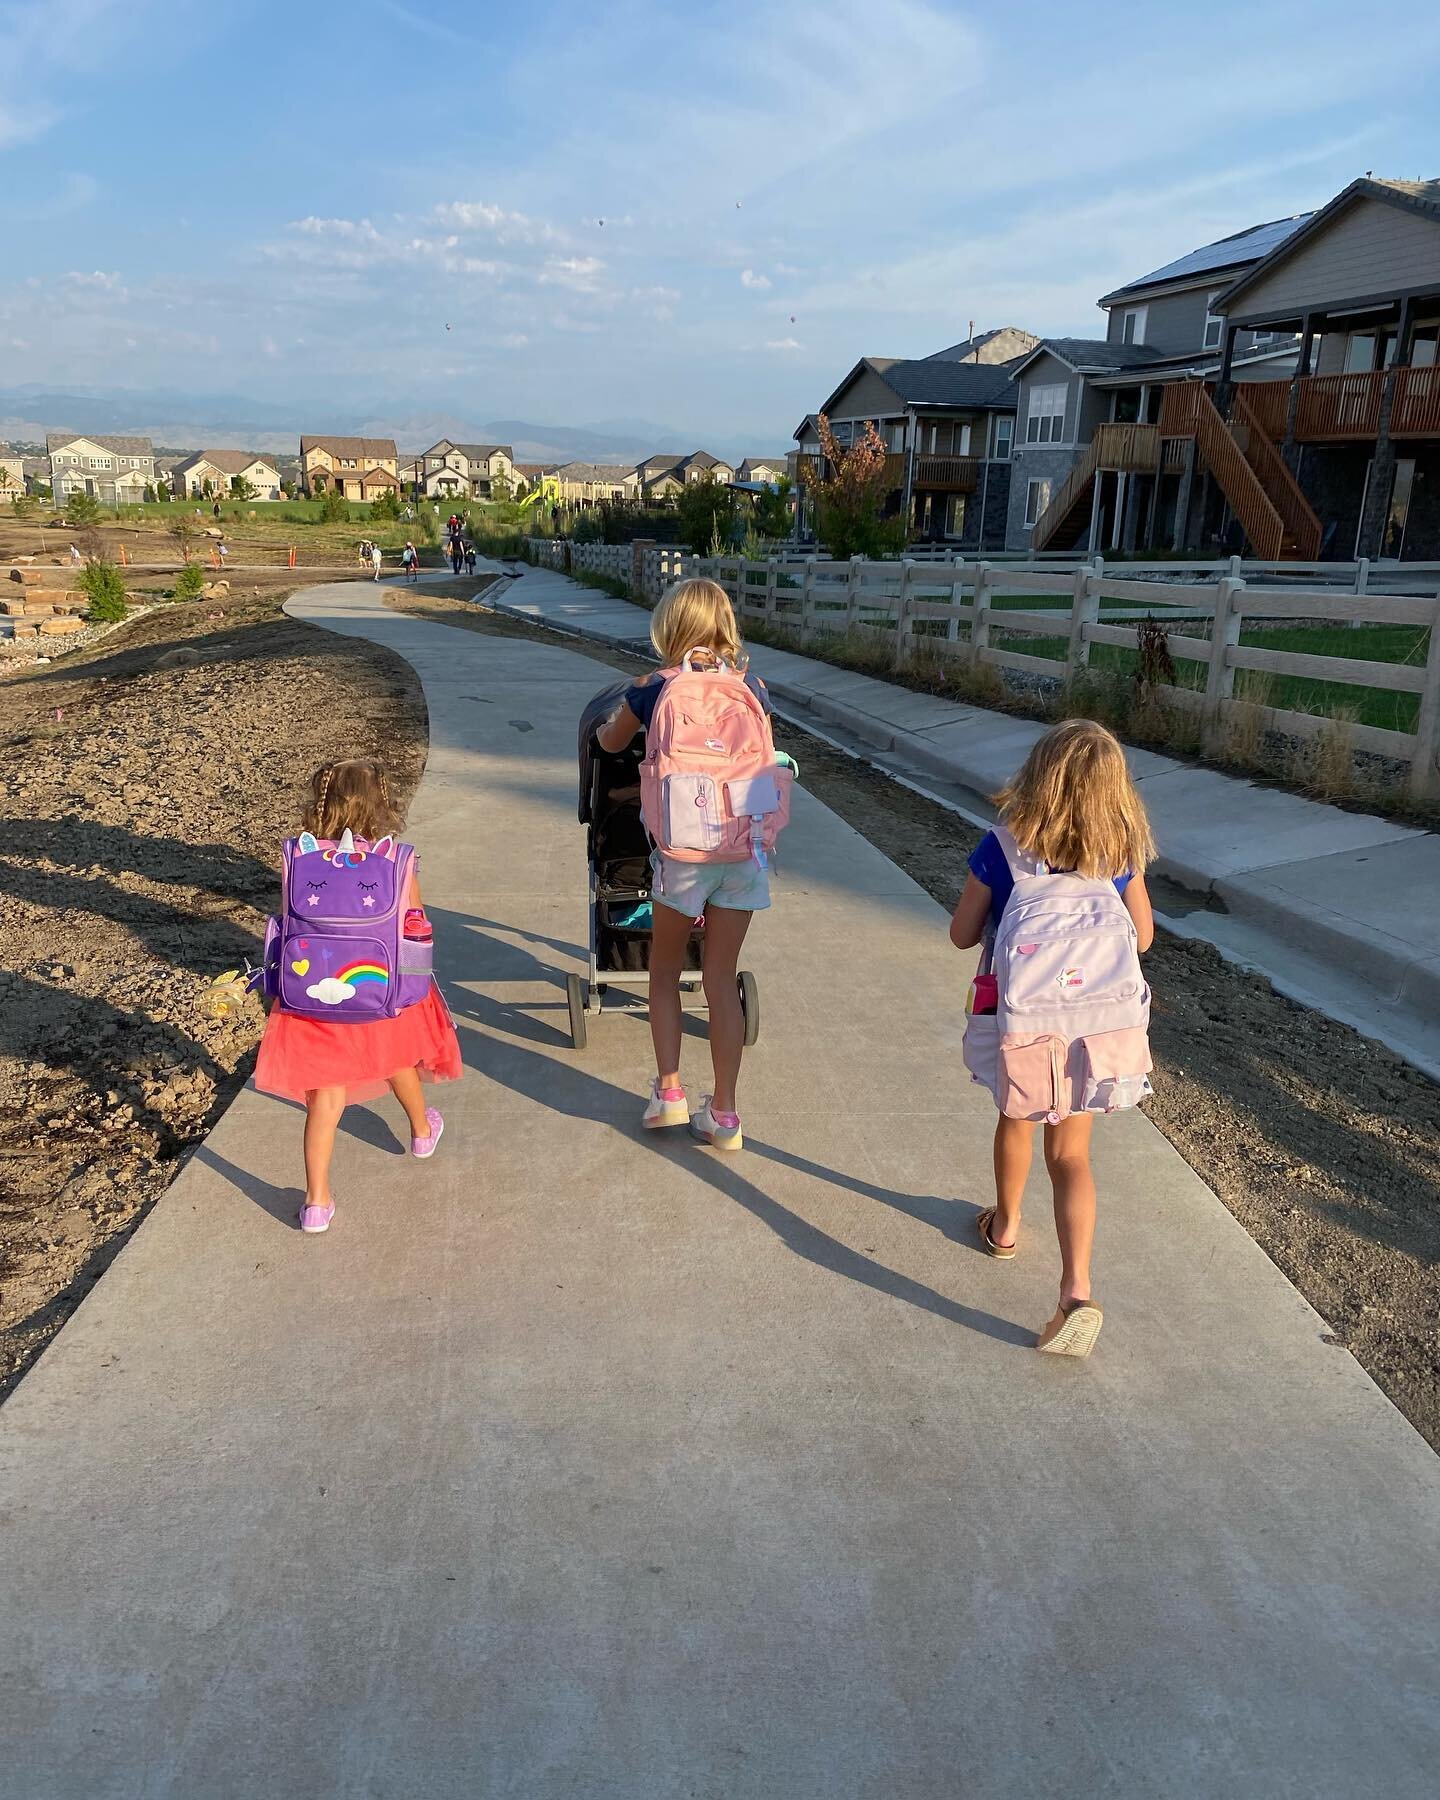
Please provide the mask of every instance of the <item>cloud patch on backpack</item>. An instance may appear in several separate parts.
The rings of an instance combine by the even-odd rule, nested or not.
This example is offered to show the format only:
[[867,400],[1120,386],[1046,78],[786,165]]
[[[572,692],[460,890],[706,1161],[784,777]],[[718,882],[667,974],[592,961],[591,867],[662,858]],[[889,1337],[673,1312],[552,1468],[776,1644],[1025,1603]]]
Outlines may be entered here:
[[354,991],[349,984],[331,977],[327,977],[306,988],[306,996],[327,1005],[338,1005],[351,998]]

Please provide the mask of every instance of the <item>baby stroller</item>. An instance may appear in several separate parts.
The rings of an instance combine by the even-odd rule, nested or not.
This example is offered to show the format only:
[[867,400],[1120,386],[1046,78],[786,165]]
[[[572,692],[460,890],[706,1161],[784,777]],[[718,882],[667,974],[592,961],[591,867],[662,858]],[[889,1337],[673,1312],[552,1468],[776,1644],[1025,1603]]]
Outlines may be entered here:
[[[587,828],[589,907],[589,981],[572,974],[565,978],[572,1046],[583,1050],[587,1041],[587,1019],[600,1015],[608,988],[646,988],[652,914],[650,844],[640,816],[640,769],[644,737],[617,754],[606,753],[596,744],[595,731],[617,707],[629,683],[621,680],[600,691],[583,709],[579,729],[579,819]],[[747,1048],[758,1040],[760,1018],[758,988],[752,972],[740,971],[737,977]],[[694,928],[687,943],[682,993],[694,994],[701,988],[703,925]]]

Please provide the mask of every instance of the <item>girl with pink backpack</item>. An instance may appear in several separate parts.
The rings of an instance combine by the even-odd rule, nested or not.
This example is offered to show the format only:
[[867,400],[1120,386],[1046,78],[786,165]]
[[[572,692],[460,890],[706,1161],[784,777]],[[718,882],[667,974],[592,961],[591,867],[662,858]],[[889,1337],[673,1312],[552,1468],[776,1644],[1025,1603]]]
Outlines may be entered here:
[[[716,582],[699,578],[680,581],[664,596],[652,615],[651,638],[663,666],[660,672],[628,687],[618,708],[595,732],[600,749],[615,755],[643,730],[646,754],[641,769],[641,814],[653,847],[649,1014],[658,1072],[642,1120],[648,1130],[689,1123],[692,1135],[720,1150],[739,1151],[744,1141],[735,1096],[746,1028],[737,985],[738,958],[753,912],[770,907],[769,872],[775,837],[788,820],[793,765],[775,753],[765,684],[745,672],[746,660],[729,597]],[[680,988],[688,939],[704,918],[703,972],[715,1087],[692,1116],[679,1070],[682,1030]]]
[[968,877],[949,927],[957,948],[985,947],[972,988],[963,1054],[974,1081],[990,1089],[1000,1110],[994,1144],[996,1203],[976,1220],[983,1247],[996,1260],[1014,1259],[1036,1124],[1042,1123],[1062,1265],[1059,1306],[1036,1342],[1043,1352],[1084,1357],[1092,1350],[1104,1317],[1090,1286],[1097,1196],[1089,1158],[1094,1115],[1132,1106],[1149,1092],[1148,993],[1138,958],[1153,942],[1154,923],[1143,871],[1156,851],[1148,819],[1117,738],[1087,719],[1057,725],[1035,744],[1021,769],[995,797],[1000,819],[970,856]]

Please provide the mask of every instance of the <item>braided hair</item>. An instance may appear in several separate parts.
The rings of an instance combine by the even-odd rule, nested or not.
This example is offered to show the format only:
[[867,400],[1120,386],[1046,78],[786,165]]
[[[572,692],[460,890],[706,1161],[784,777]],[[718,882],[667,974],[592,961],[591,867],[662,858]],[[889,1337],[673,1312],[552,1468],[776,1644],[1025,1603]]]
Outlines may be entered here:
[[400,828],[401,818],[391,799],[386,770],[377,758],[361,757],[338,760],[321,767],[312,777],[302,814],[301,827],[322,839],[338,839],[347,828],[354,836],[371,842]]

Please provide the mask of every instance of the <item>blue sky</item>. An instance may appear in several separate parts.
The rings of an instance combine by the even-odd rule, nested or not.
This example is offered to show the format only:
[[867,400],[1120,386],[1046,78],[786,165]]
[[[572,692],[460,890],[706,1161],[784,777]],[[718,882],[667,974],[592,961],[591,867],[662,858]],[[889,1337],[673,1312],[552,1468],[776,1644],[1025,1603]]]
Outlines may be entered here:
[[1095,334],[1099,293],[1218,235],[1317,205],[1359,173],[1440,176],[1440,18],[1432,4],[990,5],[918,0],[811,0],[486,4],[399,0],[317,0],[291,7],[11,0],[0,19],[0,381],[224,392],[315,407],[582,423],[638,417],[776,448],[860,354],[921,355],[978,328],[1012,322],[1042,333]]

